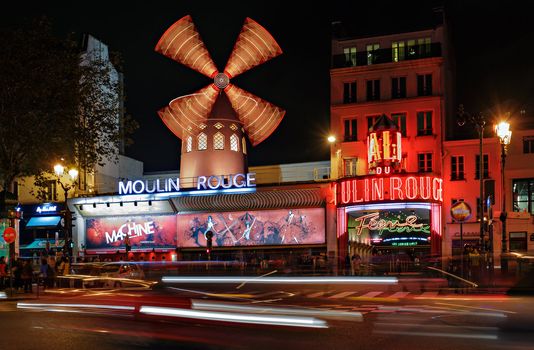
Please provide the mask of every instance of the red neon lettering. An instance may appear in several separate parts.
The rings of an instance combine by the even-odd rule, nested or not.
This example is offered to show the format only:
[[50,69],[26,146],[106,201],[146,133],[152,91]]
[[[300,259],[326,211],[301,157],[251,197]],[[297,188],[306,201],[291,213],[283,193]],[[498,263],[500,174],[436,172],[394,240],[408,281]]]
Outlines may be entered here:
[[350,199],[350,182],[346,181],[341,183],[341,202],[342,204],[346,204],[349,203]]
[[417,196],[417,181],[415,177],[408,177],[405,182],[405,191],[407,199],[414,200]]
[[419,192],[422,199],[430,199],[431,195],[431,178],[427,176],[428,177],[420,177],[420,188]]
[[358,202],[363,202],[363,198],[359,198],[358,195],[358,180],[353,180],[353,202],[360,203]]
[[401,187],[402,187],[402,179],[398,177],[391,177],[390,180],[390,199],[393,200],[400,199],[398,200],[403,200],[404,198]]
[[365,179],[364,182],[364,198],[365,202],[368,202],[370,200],[369,191],[370,193],[369,183],[369,179]]
[[442,188],[442,184],[443,180],[438,178],[434,178],[433,181],[432,185],[433,189],[433,199],[437,201],[443,201],[442,192],[443,192]]
[[372,200],[374,201],[378,199],[379,200],[383,200],[384,198],[384,183],[383,178],[375,179],[373,177],[372,182]]

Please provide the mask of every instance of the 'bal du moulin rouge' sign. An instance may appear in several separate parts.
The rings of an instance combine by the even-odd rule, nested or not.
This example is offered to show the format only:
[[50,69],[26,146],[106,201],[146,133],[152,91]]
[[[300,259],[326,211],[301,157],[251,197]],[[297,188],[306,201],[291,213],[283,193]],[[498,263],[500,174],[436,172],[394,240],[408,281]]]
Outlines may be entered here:
[[396,176],[382,177],[373,176],[364,178],[352,179],[348,179],[341,181],[337,184],[337,205],[363,204],[370,202],[395,201],[411,201],[418,200],[431,201],[440,203],[443,202],[443,181],[441,178],[432,176],[415,176],[400,175]]

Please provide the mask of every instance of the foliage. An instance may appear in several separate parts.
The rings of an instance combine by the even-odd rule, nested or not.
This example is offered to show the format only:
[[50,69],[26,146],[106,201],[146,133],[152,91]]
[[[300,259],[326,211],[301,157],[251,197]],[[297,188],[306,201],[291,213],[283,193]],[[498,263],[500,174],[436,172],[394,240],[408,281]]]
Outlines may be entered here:
[[91,170],[98,164],[117,160],[121,139],[136,129],[136,123],[129,118],[119,121],[122,98],[118,73],[111,64],[100,56],[100,51],[82,52],[78,41],[74,37],[60,38],[53,34],[50,22],[44,18],[13,27],[0,27],[0,78],[0,185],[5,189],[16,177],[33,175],[42,176],[43,172],[50,171],[54,163],[63,158],[82,169]]

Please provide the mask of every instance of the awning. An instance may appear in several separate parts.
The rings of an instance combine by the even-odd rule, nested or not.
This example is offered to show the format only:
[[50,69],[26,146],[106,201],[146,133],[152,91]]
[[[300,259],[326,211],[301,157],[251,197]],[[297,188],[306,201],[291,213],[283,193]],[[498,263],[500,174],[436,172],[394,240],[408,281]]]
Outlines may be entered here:
[[[50,249],[56,247],[55,240],[40,239],[36,239],[31,243],[25,246],[21,246],[20,249],[45,249],[46,247],[47,240],[50,244]],[[65,241],[63,240],[59,240],[58,243],[57,247],[63,247],[65,243]]]
[[56,228],[60,222],[61,218],[60,216],[44,216],[42,217],[32,217],[27,223],[25,227],[28,228]]

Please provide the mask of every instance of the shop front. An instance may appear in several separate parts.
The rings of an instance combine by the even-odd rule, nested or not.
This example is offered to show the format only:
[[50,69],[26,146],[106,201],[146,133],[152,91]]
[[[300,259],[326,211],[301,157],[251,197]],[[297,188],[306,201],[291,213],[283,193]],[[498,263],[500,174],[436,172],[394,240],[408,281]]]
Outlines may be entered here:
[[442,221],[442,179],[436,176],[423,176],[403,174],[396,174],[392,176],[371,175],[354,179],[343,179],[336,183],[339,248],[340,256],[360,255],[365,261],[382,260],[392,264],[399,262],[405,266],[417,260],[440,255],[441,251]]
[[64,204],[58,203],[45,203],[33,205],[23,205],[19,207],[23,214],[20,223],[20,257],[33,258],[41,256],[54,255],[62,249],[64,245],[64,222],[62,212],[64,209]]
[[[150,261],[155,260],[179,260],[196,261],[201,260],[236,261],[259,265],[260,261],[267,261],[274,265],[287,265],[312,264],[314,257],[326,257],[327,247],[327,226],[326,197],[330,192],[329,184],[310,184],[256,188],[251,182],[252,175],[245,175],[243,186],[219,189],[210,187],[183,191],[174,186],[153,185],[142,181],[119,186],[125,194],[110,196],[72,199],[69,204],[79,216],[74,239],[80,255],[114,260],[125,259]],[[213,232],[212,249],[208,258],[207,249],[207,231]],[[159,192],[148,193],[146,189],[161,188]]]

